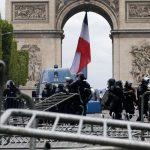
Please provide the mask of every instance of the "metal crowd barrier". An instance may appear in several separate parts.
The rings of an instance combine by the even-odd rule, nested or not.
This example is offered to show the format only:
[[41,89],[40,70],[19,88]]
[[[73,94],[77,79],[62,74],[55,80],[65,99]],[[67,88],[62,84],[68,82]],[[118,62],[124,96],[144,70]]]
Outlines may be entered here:
[[[150,134],[150,125],[146,123],[134,122],[123,121],[108,119],[95,118],[91,117],[87,117],[72,115],[56,113],[43,112],[39,111],[32,110],[10,109],[3,113],[0,120],[0,133],[10,135],[18,135],[26,137],[42,138],[47,139],[52,139],[62,141],[66,141],[83,143],[100,145],[111,146],[129,149],[134,149],[143,150],[150,149],[150,144],[149,140]],[[18,117],[26,117],[28,118],[23,126],[21,125],[15,126],[9,123],[12,116]],[[45,128],[41,128],[40,123],[41,118],[49,123]],[[67,126],[70,126],[71,130],[65,130],[63,124],[67,124]],[[145,136],[145,141],[143,141],[141,136]],[[122,137],[117,135],[122,133]],[[116,136],[112,136],[114,133]],[[34,142],[34,146],[37,144]]]

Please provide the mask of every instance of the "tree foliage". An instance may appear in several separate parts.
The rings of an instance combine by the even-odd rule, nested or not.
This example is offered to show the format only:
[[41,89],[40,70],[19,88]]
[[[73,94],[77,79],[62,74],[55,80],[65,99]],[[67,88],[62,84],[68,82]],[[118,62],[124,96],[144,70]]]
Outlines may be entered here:
[[1,26],[0,29],[0,60],[2,60],[2,53],[3,55],[2,48],[2,38],[1,33],[2,35],[1,30]]
[[17,42],[15,41],[12,42],[11,51],[11,58],[9,68],[9,78],[10,78],[15,81],[16,84],[19,85],[25,85],[28,77],[28,52],[24,51],[17,51]]
[[28,60],[29,60],[28,56],[28,52],[24,51],[17,51],[17,42],[13,40],[13,27],[11,23],[10,25],[7,21],[1,20],[0,21],[0,29],[2,34],[0,34],[1,35],[0,38],[0,59],[1,59],[5,62],[6,66],[6,70],[5,77],[6,80],[10,80],[8,79],[14,80],[14,82],[18,85],[25,85],[26,81],[28,77]]
[[7,21],[3,20],[0,20],[0,26],[2,35],[1,39],[2,37],[2,60],[5,62],[6,66],[6,71],[7,69],[5,76],[6,81],[8,79],[9,71],[9,66],[11,54],[11,45],[13,38],[13,27],[11,23],[10,25]]
[[19,67],[18,74],[19,72],[18,77],[18,81],[19,85],[25,85],[27,81],[28,75],[28,68],[29,56],[27,51],[18,51],[18,60],[17,60]]

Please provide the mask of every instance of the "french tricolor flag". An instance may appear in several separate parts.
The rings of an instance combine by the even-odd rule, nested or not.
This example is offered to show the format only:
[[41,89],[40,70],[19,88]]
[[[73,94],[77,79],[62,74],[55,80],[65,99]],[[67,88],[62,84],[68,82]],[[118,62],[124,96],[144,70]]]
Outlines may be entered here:
[[88,27],[88,23],[87,12],[86,12],[82,25],[81,33],[79,38],[77,47],[73,62],[71,67],[70,70],[73,74],[76,74],[82,71],[88,64],[89,63],[91,62],[90,45],[89,32]]

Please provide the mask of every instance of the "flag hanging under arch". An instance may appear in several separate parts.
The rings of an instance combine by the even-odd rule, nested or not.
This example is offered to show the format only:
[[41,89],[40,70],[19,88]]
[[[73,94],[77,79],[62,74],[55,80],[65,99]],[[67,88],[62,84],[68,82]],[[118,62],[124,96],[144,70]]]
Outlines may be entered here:
[[76,74],[80,72],[86,67],[87,67],[88,63],[92,62],[91,61],[90,46],[90,40],[89,35],[88,22],[87,13],[86,11],[85,15],[82,25],[82,27],[80,35],[78,42],[78,43],[75,55],[70,70],[73,74]]

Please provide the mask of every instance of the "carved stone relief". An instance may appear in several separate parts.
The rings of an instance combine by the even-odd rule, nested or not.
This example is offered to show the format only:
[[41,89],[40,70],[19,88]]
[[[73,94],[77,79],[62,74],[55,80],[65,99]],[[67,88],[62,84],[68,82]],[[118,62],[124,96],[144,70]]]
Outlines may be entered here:
[[42,3],[36,2],[13,2],[12,5],[13,10],[12,8],[13,13],[12,11],[13,16],[12,20],[15,21],[28,21],[26,20],[33,21],[48,21],[48,3],[46,2],[40,2]]
[[150,22],[150,2],[145,1],[139,2],[139,1],[137,2],[127,2],[126,5],[126,9],[127,9],[126,13],[127,13],[126,15],[127,21],[137,22],[138,21],[142,22],[146,21],[147,23],[148,19]]
[[[119,12],[119,0],[96,0],[105,3],[114,10],[117,16],[118,16]],[[56,0],[56,9],[58,14],[60,10],[67,4],[72,1],[76,1],[74,0]],[[85,0],[85,1],[90,3],[90,0]]]
[[71,1],[74,1],[72,0],[67,1],[69,0],[56,0],[56,7],[57,13],[61,10],[64,5]]
[[133,78],[135,81],[135,83],[139,83],[142,79],[145,76],[149,76],[150,74],[150,45],[149,45],[146,43],[140,46],[141,47],[134,46],[132,47],[131,54],[132,54],[134,58],[132,62],[132,69],[131,73],[133,77]]
[[42,70],[41,65],[42,67],[42,62],[40,50],[37,45],[23,45],[21,49],[21,50],[25,50],[29,52],[29,62],[28,73],[29,71],[28,77],[29,81],[38,81],[40,76],[41,68]]
[[119,0],[102,0],[109,5],[115,12],[118,17],[119,13]]

